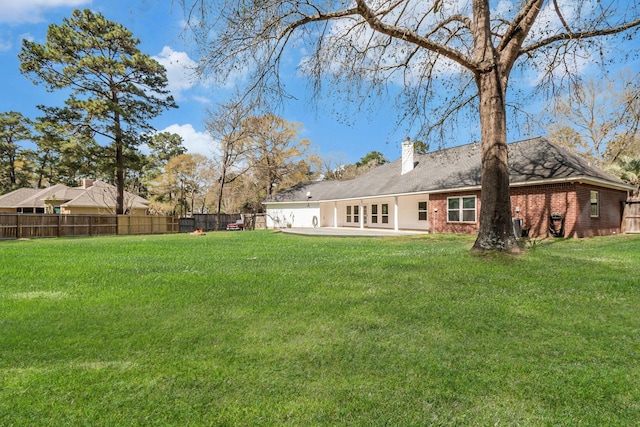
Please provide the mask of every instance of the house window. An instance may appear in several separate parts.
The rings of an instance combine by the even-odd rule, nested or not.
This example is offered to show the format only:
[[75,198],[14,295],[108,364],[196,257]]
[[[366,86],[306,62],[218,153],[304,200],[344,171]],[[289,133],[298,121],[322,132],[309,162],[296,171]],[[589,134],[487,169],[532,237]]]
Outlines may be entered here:
[[599,192],[597,191],[591,191],[590,194],[590,216],[593,217],[599,217]]
[[448,202],[447,207],[447,218],[448,222],[476,222],[476,196],[469,196],[467,197],[452,197],[447,199]]
[[426,221],[427,219],[427,202],[425,201],[423,202],[418,202],[418,220],[421,221]]
[[378,205],[376,204],[372,204],[371,207],[371,222],[375,224],[379,223],[378,222]]
[[351,222],[351,212],[352,214],[351,206],[346,206],[347,215],[346,218],[346,222],[349,223]]
[[354,215],[353,218],[355,223],[359,223],[359,207],[358,205],[354,205],[353,208]]
[[383,204],[381,205],[382,217],[382,223],[384,224],[388,224],[389,222],[388,208],[388,204]]

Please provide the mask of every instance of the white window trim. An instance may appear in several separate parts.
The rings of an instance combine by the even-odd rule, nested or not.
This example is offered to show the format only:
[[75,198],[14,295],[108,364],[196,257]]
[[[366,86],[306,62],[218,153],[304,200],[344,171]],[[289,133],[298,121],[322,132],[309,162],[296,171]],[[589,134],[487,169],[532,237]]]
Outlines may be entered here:
[[[594,190],[590,190],[590,217],[593,218],[599,218],[600,216],[600,202],[599,191]],[[596,211],[595,216],[591,211],[591,209],[594,204],[592,197],[595,192],[596,197],[595,204],[597,213]]]
[[[477,197],[469,195],[467,196],[447,197],[447,223],[466,223],[468,224],[477,223]],[[469,211],[472,209],[463,209],[463,198],[474,198],[474,206],[473,210],[474,214],[474,218],[473,221],[464,221],[464,211]],[[459,202],[459,207],[457,210],[459,214],[459,221],[453,221],[449,220],[449,211],[450,213],[449,204],[449,200],[458,198]]]
[[[421,200],[423,201],[418,201],[418,221],[428,221],[428,216],[429,218],[428,211],[429,205],[428,201],[427,201]],[[422,203],[425,203],[425,209],[421,210],[420,208],[420,204]],[[425,219],[420,219],[420,213],[424,213],[425,215]]]
[[378,208],[378,204],[376,203],[373,204],[372,203],[370,208],[371,212],[371,223],[374,224],[378,224],[378,214],[379,216]]

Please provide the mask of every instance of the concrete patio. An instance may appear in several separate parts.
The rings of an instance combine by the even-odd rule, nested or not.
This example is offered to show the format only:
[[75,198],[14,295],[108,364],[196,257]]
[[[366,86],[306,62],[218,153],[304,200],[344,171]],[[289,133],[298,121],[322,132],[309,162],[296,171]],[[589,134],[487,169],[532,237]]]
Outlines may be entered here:
[[400,231],[377,229],[346,227],[328,227],[306,228],[297,228],[283,228],[279,230],[284,233],[304,235],[332,236],[341,237],[387,237],[396,236],[415,235],[428,234],[428,231],[398,230]]

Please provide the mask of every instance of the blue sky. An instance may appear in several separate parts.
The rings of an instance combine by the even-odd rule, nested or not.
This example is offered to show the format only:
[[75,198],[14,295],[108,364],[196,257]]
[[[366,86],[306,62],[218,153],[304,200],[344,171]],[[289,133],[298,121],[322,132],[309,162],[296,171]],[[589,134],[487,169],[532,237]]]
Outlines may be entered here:
[[[19,72],[19,62],[17,58],[23,38],[44,44],[48,24],[59,24],[77,8],[89,8],[104,15],[107,19],[121,23],[140,39],[140,51],[152,56],[167,68],[171,91],[180,107],[164,113],[152,122],[156,130],[176,132],[183,137],[189,152],[211,153],[213,143],[206,134],[204,123],[207,109],[224,100],[229,90],[209,86],[194,80],[189,69],[196,59],[193,47],[181,37],[183,16],[180,8],[172,5],[170,0],[0,0],[0,111],[17,111],[32,119],[39,115],[36,105],[62,105],[66,96],[61,93],[47,93],[43,86],[35,86]],[[373,150],[380,151],[391,160],[398,158],[400,143],[406,137],[395,132],[394,120],[388,120],[389,114],[383,110],[378,114],[354,115],[350,118],[351,123],[345,124],[334,115],[309,105],[309,98],[304,95],[305,80],[292,82],[294,91],[300,94],[299,99],[290,101],[280,115],[290,121],[303,124],[300,137],[309,139],[319,154],[336,158],[351,164]]]
[[[32,119],[39,115],[36,105],[62,105],[66,95],[59,93],[47,93],[42,86],[35,86],[19,72],[19,63],[17,58],[23,37],[44,44],[48,24],[59,24],[77,8],[89,8],[104,15],[107,19],[121,23],[141,40],[140,49],[164,65],[168,73],[170,88],[180,108],[166,112],[152,123],[157,130],[175,132],[182,136],[189,151],[210,155],[214,145],[206,133],[204,123],[207,108],[214,108],[216,103],[224,101],[230,90],[204,84],[193,79],[189,67],[194,65],[197,59],[192,46],[182,38],[184,17],[181,9],[170,0],[0,0],[0,107],[0,111],[17,111]],[[328,100],[317,109],[310,105],[310,99],[305,93],[306,81],[300,78],[292,70],[288,84],[298,98],[287,103],[283,111],[276,112],[286,119],[303,124],[300,137],[310,139],[319,154],[349,163],[355,162],[372,150],[380,151],[391,161],[399,157],[401,143],[407,135],[395,125],[393,106],[383,104],[378,112],[356,112],[337,98]],[[459,124],[458,132],[463,136],[458,143],[466,142],[465,137],[477,138],[476,120]],[[534,129],[530,136],[526,130],[510,127],[509,141],[541,134],[541,129]],[[347,120],[341,120],[338,115],[331,113],[335,106],[341,112],[347,112]],[[531,113],[539,107],[529,106]]]

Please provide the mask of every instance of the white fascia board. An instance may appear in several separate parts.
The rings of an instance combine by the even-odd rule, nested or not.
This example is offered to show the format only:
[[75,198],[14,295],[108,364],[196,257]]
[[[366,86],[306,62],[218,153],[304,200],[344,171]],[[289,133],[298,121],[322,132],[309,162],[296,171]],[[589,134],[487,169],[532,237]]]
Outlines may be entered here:
[[581,183],[590,184],[602,187],[613,189],[629,191],[636,189],[633,185],[622,183],[617,183],[602,179],[586,176],[580,176],[582,177],[577,177],[553,179],[513,183],[509,185],[515,187],[551,184],[574,182]]
[[[575,182],[591,184],[602,187],[627,191],[631,191],[637,189],[633,185],[622,183],[615,183],[603,179],[585,176],[578,177],[551,179],[545,179],[541,180],[510,183],[510,187],[517,187]],[[421,191],[405,193],[396,193],[338,199],[315,200],[315,203],[344,202],[396,197],[433,194],[466,192],[471,191],[481,191],[481,185],[474,186],[470,186],[444,189]],[[284,204],[304,204],[309,203],[306,201],[291,201],[287,202],[273,202],[263,203],[266,205],[275,204],[273,205]]]
[[318,204],[322,202],[327,202],[324,200],[316,200],[311,202],[307,201],[297,201],[275,202],[263,202],[262,204],[266,206],[275,205],[309,205],[309,207],[317,207]]

